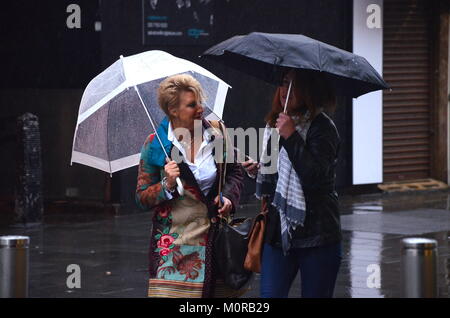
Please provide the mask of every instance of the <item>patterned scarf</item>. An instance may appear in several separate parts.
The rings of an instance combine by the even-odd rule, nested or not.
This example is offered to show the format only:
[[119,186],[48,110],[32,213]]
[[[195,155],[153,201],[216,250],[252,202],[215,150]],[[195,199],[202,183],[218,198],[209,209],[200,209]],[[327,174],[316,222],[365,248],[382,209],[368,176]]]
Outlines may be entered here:
[[[256,196],[259,200],[264,196],[273,196],[272,204],[276,209],[280,215],[282,246],[284,255],[287,255],[291,247],[292,236],[298,225],[303,226],[306,214],[306,207],[304,195],[299,177],[296,172],[292,164],[284,147],[279,151],[277,165],[277,173],[269,170],[267,162],[269,162],[268,154],[268,150],[277,151],[279,148],[278,144],[279,136],[276,129],[266,126],[264,133],[263,144],[266,148],[261,155],[261,167],[258,173],[256,183]],[[297,123],[296,130],[305,141],[310,122],[305,120],[300,123],[297,117],[292,119]],[[271,158],[278,157],[272,153]]]

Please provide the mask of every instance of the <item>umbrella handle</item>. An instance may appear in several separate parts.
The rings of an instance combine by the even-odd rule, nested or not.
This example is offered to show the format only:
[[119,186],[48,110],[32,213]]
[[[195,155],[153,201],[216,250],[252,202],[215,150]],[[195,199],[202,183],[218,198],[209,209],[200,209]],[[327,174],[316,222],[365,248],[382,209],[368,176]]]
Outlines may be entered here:
[[289,85],[287,96],[284,107],[284,111],[282,112],[286,113],[288,103],[290,96],[291,88],[292,84],[292,80],[291,78]]
[[181,197],[182,196],[184,195],[184,188],[181,181],[179,177],[176,178],[177,187],[177,191]]

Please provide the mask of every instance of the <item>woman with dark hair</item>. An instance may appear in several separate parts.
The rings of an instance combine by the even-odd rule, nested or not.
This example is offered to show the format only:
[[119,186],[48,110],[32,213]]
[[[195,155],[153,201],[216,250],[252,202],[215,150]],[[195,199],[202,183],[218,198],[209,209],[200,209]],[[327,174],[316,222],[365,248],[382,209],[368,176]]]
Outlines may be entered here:
[[[267,123],[264,144],[267,150],[262,154],[270,152],[272,160],[277,160],[275,173],[264,168],[268,165],[262,156],[260,165],[252,160],[242,163],[248,174],[257,178],[256,194],[268,208],[267,221],[261,264],[261,297],[287,297],[292,282],[299,270],[301,275],[301,287],[302,297],[332,297],[336,279],[341,260],[341,229],[337,194],[335,190],[335,169],[339,151],[340,137],[332,119],[324,112],[335,110],[335,97],[328,83],[319,73],[291,71],[283,77],[283,84],[276,90],[271,111],[266,118]],[[271,128],[276,128],[280,136],[279,149],[270,149],[274,135],[270,133]],[[273,156],[273,150],[279,150],[279,156]],[[283,108],[288,98],[286,114]]]

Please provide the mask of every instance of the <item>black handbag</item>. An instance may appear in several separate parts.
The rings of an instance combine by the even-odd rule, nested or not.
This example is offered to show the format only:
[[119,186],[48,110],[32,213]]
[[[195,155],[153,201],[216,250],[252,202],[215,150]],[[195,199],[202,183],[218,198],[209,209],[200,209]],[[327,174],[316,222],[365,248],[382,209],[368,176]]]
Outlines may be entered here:
[[252,276],[253,273],[244,268],[244,262],[247,254],[249,234],[252,227],[253,221],[251,218],[238,218],[228,223],[226,219],[220,218],[214,244],[215,262],[217,271],[227,286],[233,289],[238,290],[245,286]]
[[[253,223],[253,219],[247,218],[242,218],[234,219],[230,222],[225,218],[219,216],[216,217],[218,221],[216,234],[214,238],[214,259],[216,271],[219,277],[223,279],[226,285],[231,288],[237,290],[241,289],[251,278],[253,273],[244,268],[244,262],[247,254],[249,235]],[[218,193],[221,198],[226,175],[226,168],[225,159],[226,153],[232,149],[229,145],[229,141],[225,131],[226,131],[219,122],[211,121],[212,126],[220,131],[225,140],[224,145],[224,161],[218,164],[219,170],[219,180]]]

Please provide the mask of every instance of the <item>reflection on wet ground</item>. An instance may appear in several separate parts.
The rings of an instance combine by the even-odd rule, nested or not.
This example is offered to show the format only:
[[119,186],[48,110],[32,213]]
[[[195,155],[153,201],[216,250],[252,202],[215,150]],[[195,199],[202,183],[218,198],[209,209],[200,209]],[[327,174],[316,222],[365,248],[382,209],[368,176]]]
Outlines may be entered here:
[[[401,245],[401,240],[406,237],[424,237],[436,239],[438,243],[438,277],[439,297],[449,297],[450,247],[450,196],[448,191],[415,192],[353,197],[348,196],[341,198],[341,210],[344,238],[343,242],[345,253],[335,292],[335,297],[401,297],[401,269],[400,265]],[[380,288],[367,288],[367,280],[371,272],[367,272],[367,267],[371,264],[376,264],[380,266],[381,281]],[[362,220],[366,224],[358,224],[358,219]],[[351,221],[344,225],[346,219]],[[363,227],[367,231],[359,231]]]
[[[114,216],[114,213],[103,213],[70,211],[70,213],[50,213],[45,216],[44,225],[26,229],[8,227],[0,225],[0,235],[23,234],[31,237],[30,256],[30,297],[145,297],[147,284],[147,257],[151,213],[142,213]],[[449,297],[450,263],[450,194],[446,191],[386,195],[344,196],[340,198],[343,232],[343,258],[336,285],[335,297],[401,297],[401,285],[400,258],[402,238],[414,236],[434,238],[438,241],[438,269],[439,297]],[[66,271],[69,264],[79,264],[81,269],[81,289],[67,289],[66,281],[69,275]],[[251,204],[240,207],[238,216],[252,216],[258,211],[257,204]],[[259,275],[255,275],[249,291],[244,297],[259,297]],[[300,274],[291,287],[290,297],[300,297]],[[373,284],[372,274],[378,268],[380,272],[380,285]]]

